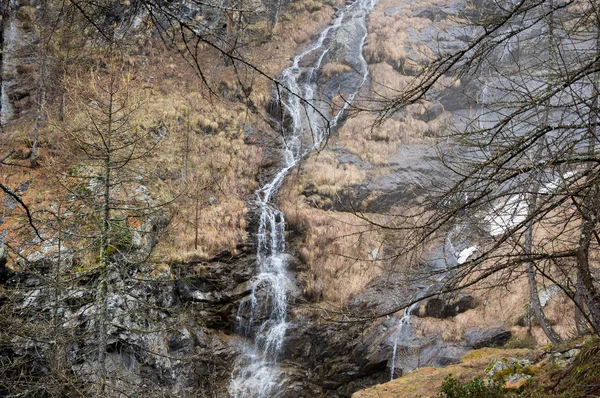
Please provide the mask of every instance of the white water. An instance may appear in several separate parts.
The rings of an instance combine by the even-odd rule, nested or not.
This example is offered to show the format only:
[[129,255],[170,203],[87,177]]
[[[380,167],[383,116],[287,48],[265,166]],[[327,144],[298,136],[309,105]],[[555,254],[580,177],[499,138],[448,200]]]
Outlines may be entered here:
[[398,330],[394,342],[390,368],[390,380],[393,380],[395,372],[396,367],[398,342],[400,337],[406,334],[407,330],[411,324],[411,312],[415,305],[405,308],[403,316],[400,320]]
[[[330,51],[334,36],[345,23],[358,23],[363,33],[357,49],[360,67],[357,71],[361,77],[352,91],[346,98],[346,102],[330,121],[329,127],[336,127],[342,115],[368,79],[367,63],[362,55],[362,48],[367,37],[366,18],[375,5],[377,0],[357,0],[341,10],[326,29],[322,31],[315,43],[293,59],[293,64],[282,73],[279,82],[290,91],[279,91],[279,101],[285,116],[291,120],[289,127],[282,135],[282,153],[285,163],[269,182],[256,191],[256,203],[260,213],[258,234],[257,263],[258,273],[253,282],[253,287],[249,299],[241,304],[238,313],[238,331],[248,337],[253,337],[253,345],[245,346],[233,372],[229,392],[234,398],[264,398],[276,395],[281,383],[281,372],[277,364],[278,356],[283,345],[288,324],[286,319],[289,297],[294,285],[288,274],[285,251],[285,215],[271,202],[289,172],[310,152],[322,146],[328,134],[327,124],[319,112],[326,113],[324,109],[318,110],[305,104],[316,104],[316,80],[324,59]],[[270,314],[253,333],[257,311],[268,307]],[[300,64],[309,57],[314,60],[308,68]],[[308,137],[312,137],[312,145],[303,147]],[[250,316],[245,318],[242,314],[249,309]]]

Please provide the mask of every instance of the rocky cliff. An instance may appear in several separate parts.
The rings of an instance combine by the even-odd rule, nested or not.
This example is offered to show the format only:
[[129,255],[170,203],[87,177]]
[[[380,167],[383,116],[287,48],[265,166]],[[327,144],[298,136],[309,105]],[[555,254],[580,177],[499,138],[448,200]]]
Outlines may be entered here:
[[[151,132],[166,150],[155,150],[146,161],[133,193],[119,193],[119,200],[137,195],[160,211],[138,217],[119,212],[122,244],[111,256],[105,309],[98,302],[98,248],[84,239],[94,232],[82,219],[66,228],[60,220],[78,218],[72,207],[79,190],[96,191],[88,183],[63,190],[65,177],[89,178],[79,158],[60,153],[69,147],[60,129],[45,131],[41,167],[27,173],[13,168],[1,177],[21,199],[39,211],[43,240],[30,231],[15,197],[3,197],[0,274],[0,372],[10,382],[0,385],[0,395],[59,396],[88,394],[100,378],[97,333],[101,313],[107,320],[107,372],[112,396],[229,396],[232,373],[240,356],[273,311],[271,302],[250,310],[249,299],[261,302],[270,293],[257,285],[257,237],[261,220],[254,191],[277,176],[287,162],[279,149],[282,132],[293,123],[269,83],[252,74],[242,75],[209,47],[200,58],[211,90],[203,86],[174,50],[162,48],[154,32],[138,31],[127,49],[127,63],[136,74],[134,90],[149,106],[135,120],[137,129]],[[461,48],[477,31],[455,23],[473,12],[464,2],[381,0],[366,19],[365,12],[342,15],[343,4],[300,0],[287,4],[272,32],[263,18],[253,19],[240,39],[250,50],[243,54],[274,76],[289,66],[288,58],[307,50],[332,22],[340,24],[307,80],[316,87],[314,108],[304,108],[299,120],[316,111],[338,120],[325,145],[305,153],[287,176],[272,202],[284,212],[287,252],[281,255],[293,285],[287,298],[286,326],[282,347],[270,365],[278,369],[276,397],[349,397],[357,391],[426,366],[441,367],[456,363],[471,349],[504,344],[514,335],[523,337],[528,331],[544,342],[539,326],[532,325],[522,278],[505,288],[436,295],[444,281],[435,272],[469,258],[478,232],[465,227],[435,241],[415,258],[393,256],[405,237],[372,227],[376,221],[393,219],[396,210],[420,207],[428,193],[449,178],[432,143],[439,130],[457,126],[475,104],[481,86],[470,77],[437,86],[432,97],[375,125],[377,114],[367,111],[371,99],[401,91],[438,48]],[[2,70],[2,119],[11,142],[2,142],[11,162],[21,164],[27,155],[36,73],[32,56],[35,42],[36,3],[13,5],[5,19]],[[551,320],[565,332],[562,296],[547,288],[547,305],[555,310]],[[49,116],[61,127],[58,95],[49,103]],[[70,119],[69,132],[85,128],[81,112]],[[202,26],[228,17],[213,10]],[[364,112],[342,112],[350,101]],[[308,127],[299,147],[312,145]],[[309,55],[297,67],[305,68],[316,60]],[[91,56],[92,70],[102,69],[101,62]],[[146,186],[147,174],[158,183]],[[221,98],[212,97],[215,86]]]

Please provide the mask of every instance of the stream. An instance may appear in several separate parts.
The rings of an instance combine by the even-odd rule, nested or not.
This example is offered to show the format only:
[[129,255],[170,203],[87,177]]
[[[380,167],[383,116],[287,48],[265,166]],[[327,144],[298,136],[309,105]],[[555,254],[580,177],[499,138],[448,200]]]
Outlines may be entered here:
[[[282,392],[282,373],[278,366],[279,355],[284,342],[288,326],[287,315],[291,294],[295,287],[293,280],[287,269],[287,259],[285,243],[285,216],[272,201],[289,172],[297,166],[300,161],[313,151],[322,147],[329,133],[324,115],[329,116],[329,129],[339,124],[345,111],[368,80],[368,69],[362,51],[367,35],[366,21],[369,14],[376,4],[376,0],[356,0],[337,11],[331,23],[308,48],[294,57],[292,65],[281,73],[279,81],[287,90],[279,89],[277,95],[284,119],[290,121],[283,126],[281,152],[284,163],[268,182],[256,191],[256,204],[260,215],[257,237],[257,274],[254,278],[250,297],[240,304],[237,320],[237,332],[252,343],[244,346],[233,370],[229,391],[234,398],[261,398],[277,396]],[[323,94],[317,85],[322,65],[339,45],[341,40],[345,48],[346,60],[352,67],[343,90],[346,103],[333,115],[328,115],[327,106],[331,96]]]

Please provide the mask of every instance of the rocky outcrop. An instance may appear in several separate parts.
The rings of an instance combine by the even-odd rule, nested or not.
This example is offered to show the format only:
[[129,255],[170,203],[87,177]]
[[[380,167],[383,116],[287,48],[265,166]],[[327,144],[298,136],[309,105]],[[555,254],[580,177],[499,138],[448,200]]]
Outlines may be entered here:
[[11,1],[7,3],[2,25],[3,29],[1,48],[2,52],[1,63],[0,122],[4,124],[19,117],[32,108],[35,100],[35,83],[36,79],[34,53],[34,44],[36,40],[34,21],[35,8],[24,2],[20,3]]
[[291,359],[309,371],[305,376],[303,391],[298,391],[285,397],[309,397],[316,386],[327,397],[348,397],[355,391],[366,386],[383,381],[388,375],[387,368],[389,357],[389,350],[379,344],[377,333],[369,333],[363,334],[365,325],[336,323],[322,324],[315,320],[296,319],[288,331],[282,357]]
[[416,307],[412,309],[411,314],[421,317],[432,317],[441,319],[455,316],[468,310],[476,307],[476,302],[473,296],[466,294],[461,294],[455,297],[436,297],[425,300]]
[[474,349],[493,346],[502,346],[509,340],[512,335],[510,331],[501,328],[483,329],[471,328],[464,333],[465,344]]
[[[217,261],[200,264],[179,264],[157,276],[155,266],[140,265],[127,274],[113,273],[109,275],[110,291],[107,302],[108,322],[107,328],[108,338],[107,369],[111,388],[128,390],[128,396],[146,397],[152,394],[184,396],[225,396],[234,360],[238,353],[239,341],[225,334],[233,330],[239,300],[245,294],[243,289],[236,290],[250,273],[251,258],[233,257],[227,262]],[[45,333],[52,327],[50,312],[54,302],[59,303],[60,324],[54,331],[59,339],[64,332],[64,347],[70,372],[84,384],[96,380],[100,370],[96,352],[98,345],[96,334],[101,308],[98,304],[91,282],[96,276],[90,274],[75,286],[63,290],[56,300],[52,300],[54,292],[41,278],[30,272],[22,271],[11,275],[4,286],[10,293],[11,300],[16,306],[11,309],[32,332]],[[11,338],[8,350],[0,351],[0,360],[18,363],[36,363],[41,372],[50,372],[55,345],[43,343],[43,333],[33,340],[24,333]],[[203,275],[198,275],[198,268],[209,270]],[[182,278],[172,279],[179,272]],[[10,325],[12,318],[3,320]],[[208,295],[207,286],[212,289]]]
[[255,256],[245,254],[232,256],[222,253],[219,257],[207,262],[191,264],[178,264],[173,266],[173,273],[179,277],[175,280],[175,289],[178,299],[185,305],[191,305],[207,327],[230,332],[235,329],[237,311],[241,300],[250,294],[251,286],[250,280],[253,275]]

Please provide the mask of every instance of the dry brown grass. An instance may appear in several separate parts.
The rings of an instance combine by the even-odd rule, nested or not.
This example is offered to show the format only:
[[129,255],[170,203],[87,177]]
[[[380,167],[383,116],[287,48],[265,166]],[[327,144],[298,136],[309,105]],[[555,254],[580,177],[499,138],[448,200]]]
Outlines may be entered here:
[[[145,102],[143,111],[132,122],[144,130],[161,129],[169,133],[141,170],[157,183],[153,189],[165,200],[178,198],[171,208],[173,218],[155,253],[159,261],[175,261],[185,259],[209,257],[223,250],[233,251],[246,240],[245,217],[247,210],[245,200],[253,193],[262,161],[262,149],[255,144],[261,133],[270,131],[263,114],[271,96],[271,83],[249,69],[241,69],[237,75],[232,67],[224,67],[222,56],[206,47],[200,46],[200,64],[211,88],[225,95],[225,99],[210,95],[194,72],[173,52],[147,38],[141,38],[137,44],[133,43],[125,57],[128,65],[134,68],[133,93]],[[290,57],[299,51],[297,43],[305,41],[330,21],[333,10],[330,6],[308,1],[301,10],[289,10],[273,33],[273,40],[266,40],[265,23],[250,26],[243,40],[248,44],[244,50],[250,61],[274,77],[289,64]],[[81,161],[75,156],[64,156],[61,149],[64,138],[54,130],[42,131],[39,169],[32,170],[14,167],[2,167],[0,178],[8,187],[17,187],[22,181],[33,180],[23,199],[35,210],[44,208],[62,193],[54,187],[51,177]],[[4,129],[0,152],[16,149],[13,159],[27,158],[32,120],[26,118]],[[1,226],[15,232],[23,222],[22,214],[7,221]],[[194,249],[196,197],[199,203],[198,230],[198,249]],[[84,124],[83,115],[68,115],[71,128]],[[244,126],[250,126],[259,133],[249,141],[244,137]],[[250,113],[243,103],[243,90],[258,112]],[[83,75],[88,73],[74,64],[73,71]],[[52,119],[58,109],[48,107]]]
[[[531,325],[531,329],[527,326],[517,326],[518,321],[528,314],[529,292],[528,278],[524,275],[508,285],[482,289],[477,289],[467,292],[475,296],[477,307],[460,314],[453,318],[444,319],[412,317],[413,323],[421,335],[438,335],[445,341],[461,341],[465,331],[470,328],[486,328],[503,327],[512,331],[514,338],[525,338],[530,332],[538,345],[544,345],[550,343],[542,330],[536,323]],[[573,306],[563,294],[557,294],[550,301],[545,310],[546,315],[557,332],[564,338],[573,338]]]
[[305,295],[318,301],[322,300],[331,302],[337,305],[343,305],[350,296],[359,292],[365,287],[367,283],[382,272],[381,263],[373,259],[369,251],[381,249],[381,242],[377,231],[373,231],[370,226],[359,222],[354,215],[343,213],[335,213],[311,208],[291,209],[286,206],[284,209],[288,215],[289,222],[297,228],[301,228],[305,231],[303,239],[299,244],[298,253],[300,258],[309,268],[300,279],[303,286]]
[[[358,219],[353,213],[326,211],[311,206],[317,204],[322,195],[334,196],[344,190],[347,186],[361,182],[365,177],[365,171],[359,170],[351,165],[339,165],[333,154],[325,151],[310,158],[303,167],[303,172],[289,177],[279,196],[280,207],[285,213],[289,228],[302,232],[302,239],[294,244],[301,261],[308,267],[299,277],[306,296],[316,301],[327,301],[336,305],[341,305],[353,294],[360,292],[368,282],[381,273],[383,264],[379,261],[375,261],[371,253],[374,249],[381,252],[382,234],[367,223]],[[313,184],[318,193],[307,199],[301,193],[307,184]]]
[[414,118],[410,113],[423,112],[423,105],[416,105],[407,109],[408,116],[385,120],[381,125],[375,126],[376,115],[358,114],[358,116],[352,117],[340,128],[333,142],[351,151],[360,157],[374,165],[386,165],[390,156],[396,154],[400,146],[422,142],[427,139],[426,134],[440,130],[446,124],[446,114],[428,123]]
[[385,62],[369,64],[369,72],[372,77],[371,90],[376,96],[386,98],[391,98],[400,94],[407,86],[411,82],[413,78],[405,75],[397,71],[389,64]]
[[429,19],[410,16],[410,11],[403,11],[394,15],[386,16],[385,9],[396,6],[396,2],[387,0],[381,2],[371,14],[369,20],[369,40],[364,50],[367,60],[371,63],[387,62],[398,70],[413,73],[419,69],[419,58],[430,59],[433,55],[428,47],[415,41],[410,41],[407,32],[407,28],[419,30],[427,27],[432,23]]
[[321,72],[324,76],[329,77],[347,72],[353,71],[352,70],[352,69],[349,65],[340,63],[338,62],[331,62],[326,64],[321,68]]
[[361,170],[349,163],[340,164],[333,153],[329,151],[322,151],[311,156],[302,166],[302,172],[300,178],[300,184],[305,187],[310,184],[313,185],[318,193],[323,195],[334,196],[340,191],[352,185],[361,183],[365,178],[367,174],[365,170]]

